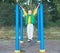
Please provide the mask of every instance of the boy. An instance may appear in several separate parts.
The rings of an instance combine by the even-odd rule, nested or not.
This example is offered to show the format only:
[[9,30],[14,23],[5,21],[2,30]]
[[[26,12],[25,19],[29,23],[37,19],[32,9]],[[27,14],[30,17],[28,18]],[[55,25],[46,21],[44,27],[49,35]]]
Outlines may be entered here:
[[36,9],[35,9],[33,13],[32,10],[28,10],[28,14],[23,7],[21,7],[23,11],[26,18],[27,31],[28,41],[29,42],[33,40],[33,36],[34,28],[35,20],[35,16],[37,12],[39,5],[38,5]]

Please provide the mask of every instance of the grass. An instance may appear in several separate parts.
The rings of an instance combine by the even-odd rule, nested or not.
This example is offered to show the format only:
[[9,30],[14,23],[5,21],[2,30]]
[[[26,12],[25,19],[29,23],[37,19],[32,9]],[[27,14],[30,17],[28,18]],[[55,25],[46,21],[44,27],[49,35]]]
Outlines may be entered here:
[[[1,27],[0,30],[0,39],[4,39],[8,40],[11,39],[15,39],[15,27],[11,26],[13,27]],[[54,39],[59,40],[60,38],[60,28],[58,27],[53,27],[49,28],[45,28],[44,33],[45,31],[45,39],[53,39],[56,40]],[[27,37],[26,34],[27,36],[26,32],[26,28],[24,28],[23,33],[25,38]],[[35,31],[34,34],[35,36],[33,37],[37,37],[37,30],[37,29],[33,31]]]
[[13,27],[3,27],[1,28],[0,29],[0,39],[10,39],[15,36],[15,28]]

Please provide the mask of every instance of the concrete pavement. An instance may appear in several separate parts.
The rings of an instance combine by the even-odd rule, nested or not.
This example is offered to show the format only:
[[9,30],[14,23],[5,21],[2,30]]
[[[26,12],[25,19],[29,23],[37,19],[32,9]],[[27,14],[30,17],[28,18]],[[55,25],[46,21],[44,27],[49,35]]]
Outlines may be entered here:
[[[0,40],[0,53],[14,53],[15,47],[15,40]],[[45,40],[45,45],[46,53],[60,53],[60,40]],[[30,43],[29,44],[26,40],[23,45],[22,43],[21,46],[20,44],[22,52],[20,53],[39,53],[39,46],[40,48],[39,44],[38,44],[34,41],[33,41]]]

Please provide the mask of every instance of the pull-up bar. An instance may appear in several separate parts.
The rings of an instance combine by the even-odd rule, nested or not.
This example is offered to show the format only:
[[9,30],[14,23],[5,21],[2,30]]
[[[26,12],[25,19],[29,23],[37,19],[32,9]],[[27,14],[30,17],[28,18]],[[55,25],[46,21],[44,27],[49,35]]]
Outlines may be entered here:
[[[21,47],[20,49],[19,42],[20,41],[21,41],[23,44],[23,14],[22,9],[19,9],[19,6],[17,2],[16,4],[16,33],[15,46],[15,53],[20,53]],[[44,20],[42,19],[44,19],[43,15],[44,17],[43,9],[43,5],[44,4],[40,3],[40,6],[37,13],[38,19],[38,40],[40,43],[40,47],[39,51],[41,52],[45,52],[44,43]],[[20,17],[20,40],[19,39],[19,33],[18,35],[19,31],[19,23],[18,25],[19,21],[19,17]],[[19,16],[19,11],[20,11],[20,15]]]

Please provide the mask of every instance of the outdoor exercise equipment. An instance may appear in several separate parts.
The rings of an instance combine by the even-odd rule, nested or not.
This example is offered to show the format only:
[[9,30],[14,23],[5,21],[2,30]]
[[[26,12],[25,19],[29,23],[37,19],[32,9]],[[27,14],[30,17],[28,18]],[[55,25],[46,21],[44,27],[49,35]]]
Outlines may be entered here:
[[[16,34],[15,47],[15,53],[20,53],[20,49],[21,51],[19,40],[22,44],[23,42],[23,12],[21,8],[19,10],[19,6],[17,2],[16,5]],[[41,52],[45,52],[44,43],[44,22],[43,24],[44,20],[43,21],[44,17],[42,16],[44,16],[43,9],[43,3],[41,2],[37,13],[38,19],[38,42],[40,42],[40,47],[39,51]],[[19,17],[20,19],[20,41],[19,38]],[[18,3],[18,0],[17,1]],[[19,12],[20,12],[20,13],[19,14]]]

